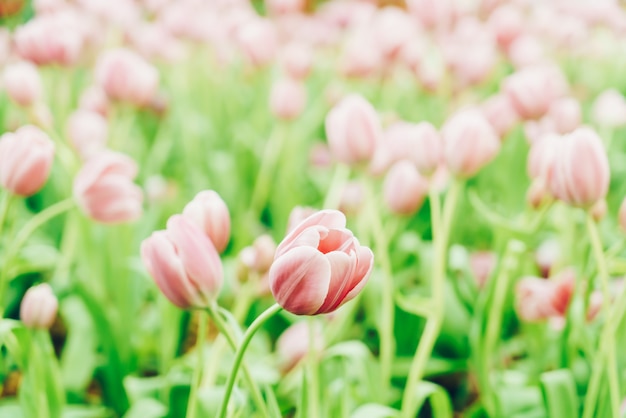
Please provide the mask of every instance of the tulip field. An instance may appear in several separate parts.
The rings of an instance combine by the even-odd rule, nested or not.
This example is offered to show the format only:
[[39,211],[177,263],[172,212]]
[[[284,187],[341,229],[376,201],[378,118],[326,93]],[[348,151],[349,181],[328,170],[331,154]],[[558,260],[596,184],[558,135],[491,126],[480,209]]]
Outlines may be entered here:
[[0,0],[0,418],[626,418],[626,1],[615,0]]

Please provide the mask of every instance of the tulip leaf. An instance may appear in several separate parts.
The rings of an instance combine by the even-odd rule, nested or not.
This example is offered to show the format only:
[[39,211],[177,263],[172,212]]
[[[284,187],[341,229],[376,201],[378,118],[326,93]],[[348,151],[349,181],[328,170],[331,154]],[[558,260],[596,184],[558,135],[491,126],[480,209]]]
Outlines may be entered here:
[[164,418],[167,414],[167,408],[160,402],[154,399],[148,398],[144,398],[133,404],[126,414],[125,413],[124,418]]
[[361,406],[354,411],[350,416],[350,418],[395,418],[400,416],[400,411],[385,405],[377,404],[373,403],[369,403]]
[[409,415],[414,417],[423,406],[428,399],[432,410],[432,418],[451,418],[453,415],[452,403],[448,394],[443,387],[431,382],[423,381],[418,384],[416,390],[414,407],[416,412]]
[[579,402],[576,390],[576,384],[573,376],[570,370],[566,369],[560,369],[543,373],[540,377],[541,387],[547,411],[550,418],[564,418],[575,417],[579,415]]
[[416,295],[404,295],[400,293],[396,293],[395,298],[396,302],[401,309],[408,313],[427,318],[431,315],[432,309],[432,301],[428,298],[422,296]]

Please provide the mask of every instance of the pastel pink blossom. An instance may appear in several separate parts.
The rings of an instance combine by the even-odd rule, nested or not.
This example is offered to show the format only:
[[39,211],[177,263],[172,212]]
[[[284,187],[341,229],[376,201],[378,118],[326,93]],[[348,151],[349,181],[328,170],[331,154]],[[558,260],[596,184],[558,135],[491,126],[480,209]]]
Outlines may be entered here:
[[476,109],[466,109],[452,116],[444,125],[441,132],[444,142],[445,149],[444,153],[446,164],[451,173],[460,177],[470,177],[474,175],[484,166],[494,159],[500,148],[500,141],[495,131],[480,111]]
[[567,89],[567,84],[561,72],[557,69],[553,67],[540,66],[525,68],[511,75],[504,80],[502,88],[521,119],[536,119],[545,115],[554,101],[564,95]]
[[582,111],[579,101],[571,97],[563,97],[552,102],[548,110],[547,117],[551,121],[555,131],[558,133],[563,134],[571,132],[580,126],[582,122]]
[[340,60],[340,69],[343,74],[348,77],[366,78],[378,73],[384,65],[384,56],[380,48],[376,47],[376,42],[375,35],[365,27],[359,28],[352,31],[342,49]]
[[541,243],[535,252],[535,261],[542,277],[546,278],[549,277],[555,266],[557,266],[561,258],[561,247],[559,243],[556,239],[550,239]]
[[277,53],[278,45],[278,40],[276,30],[272,22],[266,19],[257,18],[251,20],[245,25],[242,26],[237,33],[237,40],[242,54],[249,63],[256,67],[262,67],[267,65],[273,60]]
[[384,201],[392,213],[403,215],[414,215],[421,207],[428,193],[429,187],[428,181],[420,174],[414,164],[407,160],[403,160],[394,164],[388,172],[383,183],[383,195]]
[[343,99],[331,109],[326,118],[325,125],[328,144],[333,155],[338,161],[348,164],[354,164],[368,161],[372,158],[381,138],[382,132],[381,124],[375,109],[366,99],[359,95],[353,94]]
[[457,4],[452,0],[407,0],[406,2],[410,13],[417,17],[423,26],[431,30],[442,31],[448,30],[454,22],[458,14],[455,4]]
[[305,79],[310,74],[313,64],[313,52],[311,48],[304,43],[293,43],[284,48],[281,55],[281,60],[282,66],[287,75],[294,79],[299,80]]
[[565,317],[574,292],[575,280],[574,272],[570,269],[566,269],[553,279],[543,279],[532,277],[525,277],[516,285],[517,312],[521,319],[527,322],[534,322],[543,321],[555,317]]
[[272,114],[277,118],[283,120],[294,120],[302,113],[306,105],[307,95],[306,87],[302,82],[294,80],[290,78],[284,78],[274,83],[271,90],[269,104]]
[[137,106],[144,106],[149,104],[157,92],[159,81],[159,73],[150,63],[136,53],[128,49],[120,48],[107,51],[101,54],[96,65],[95,72],[96,81],[110,99],[130,103]]
[[40,190],[48,180],[54,159],[55,151],[54,144],[47,134],[36,127],[31,125],[25,125],[13,133],[5,133],[0,138],[0,185],[14,194],[22,196],[29,196]]
[[545,64],[547,60],[546,53],[543,42],[535,36],[528,34],[521,34],[512,41],[507,51],[508,57],[512,64],[517,69]]
[[201,229],[210,239],[218,251],[221,252],[225,249],[230,239],[231,223],[230,215],[227,205],[217,192],[210,190],[200,191],[183,209],[183,216]]
[[84,90],[79,99],[79,108],[98,113],[103,116],[107,117],[110,105],[107,95],[102,88],[96,85],[93,85]]
[[338,206],[338,209],[345,214],[356,214],[363,208],[366,197],[366,191],[363,182],[357,180],[353,180],[346,183],[342,190]]
[[76,175],[74,182],[73,192],[78,204],[85,214],[94,220],[103,223],[122,223],[134,221],[142,215],[142,205],[143,197],[141,188],[132,182],[138,171],[137,163],[129,157],[123,154],[111,151],[103,151],[88,159]]
[[503,94],[499,93],[489,98],[482,104],[481,109],[486,118],[502,140],[505,137],[507,133],[511,131],[515,125],[519,122],[518,116],[509,99]]
[[471,272],[479,288],[483,288],[491,275],[495,270],[497,261],[497,257],[495,253],[491,251],[478,251],[471,254],[469,260]]
[[519,35],[523,33],[525,22],[524,17],[520,9],[512,5],[503,5],[494,10],[489,17],[487,23],[493,32],[498,43],[502,49],[507,50],[511,44]]
[[614,89],[609,89],[602,92],[596,99],[593,104],[591,114],[593,121],[600,126],[614,129],[621,126],[626,125],[626,100],[620,92]]
[[180,215],[174,215],[168,220],[166,230],[157,231],[143,241],[141,247],[141,257],[146,268],[163,294],[175,305],[183,309],[196,308],[204,308],[217,298],[223,282],[223,267],[218,253],[210,239],[197,227]]
[[549,182],[551,193],[557,198],[571,205],[590,209],[598,200],[605,198],[608,191],[610,176],[609,161],[602,141],[595,131],[588,127],[582,127],[569,134],[561,141],[553,172]]
[[560,145],[564,138],[556,134],[549,134],[544,136],[540,139],[532,143],[527,159],[527,171],[529,178],[534,179],[541,178],[547,181],[552,177],[555,163],[559,153]]
[[[276,349],[283,372],[289,372],[304,359],[310,350],[311,342],[310,343],[311,333],[309,321],[301,321],[293,324],[282,333],[276,342]],[[313,329],[314,347],[319,354],[324,348],[324,335],[322,327],[320,323],[316,322]]]
[[105,149],[108,135],[108,122],[101,114],[86,110],[79,109],[71,114],[67,122],[66,128],[68,139],[83,159],[87,159],[99,152]]
[[361,246],[350,230],[346,229],[346,219],[344,214],[335,210],[323,210],[312,215],[303,221],[289,233],[279,245],[269,275],[270,288],[277,302],[286,310],[297,315],[314,315],[332,312],[355,297],[365,285],[373,266],[373,252],[367,247]]
[[371,26],[377,46],[387,59],[392,59],[398,57],[405,45],[411,43],[417,34],[417,27],[408,14],[397,7],[386,7],[379,10],[374,16]]
[[268,0],[265,2],[267,11],[271,15],[282,15],[294,13],[298,13],[303,12],[306,5],[306,0]]
[[303,221],[312,215],[318,212],[318,210],[312,207],[304,206],[295,206],[291,211],[288,219],[287,226],[287,233],[291,232],[294,229]]
[[7,65],[4,70],[3,75],[3,85],[10,99],[22,107],[30,107],[42,99],[43,93],[43,88],[42,81],[36,66],[29,62],[24,61]]
[[273,262],[277,246],[273,238],[267,233],[256,238],[251,246],[246,247],[242,249],[239,255],[239,258],[246,268],[260,275],[262,275],[268,272]]
[[48,330],[54,322],[56,318],[58,310],[58,301],[51,288],[46,282],[32,287],[27,290],[22,300],[20,307],[20,319],[28,328],[43,329]]

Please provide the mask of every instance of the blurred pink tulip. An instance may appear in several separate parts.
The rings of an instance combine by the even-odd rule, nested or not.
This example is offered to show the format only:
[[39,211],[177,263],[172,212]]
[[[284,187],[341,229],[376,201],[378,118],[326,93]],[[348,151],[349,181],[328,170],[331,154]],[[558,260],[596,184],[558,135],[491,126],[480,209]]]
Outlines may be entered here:
[[624,198],[621,203],[618,213],[618,222],[623,232],[626,232],[626,198]]
[[383,66],[384,62],[384,57],[381,50],[375,46],[376,42],[374,34],[365,28],[357,28],[349,36],[343,48],[340,59],[341,73],[348,77],[353,77],[362,78],[369,77],[379,72]]
[[[291,370],[301,361],[305,358],[309,351],[311,345],[310,341],[311,333],[309,321],[300,321],[292,325],[281,334],[276,343],[276,349],[282,369],[285,373]],[[315,323],[313,330],[314,344],[315,349],[319,354],[324,348],[324,336],[321,324]]]
[[366,191],[363,182],[356,180],[352,180],[345,184],[341,193],[338,209],[345,214],[350,215],[359,213],[363,207],[366,199]]
[[353,94],[341,100],[327,115],[325,125],[328,143],[333,156],[342,163],[351,164],[368,161],[372,158],[381,138],[382,132],[381,124],[375,109],[366,99],[359,95]]
[[532,143],[527,159],[527,171],[529,178],[534,179],[540,178],[547,181],[551,178],[554,168],[555,161],[558,158],[560,145],[564,138],[555,134],[548,134],[537,141]]
[[64,0],[33,0],[33,8],[38,16],[45,14],[55,13],[63,10],[71,6]]
[[519,121],[517,113],[508,98],[503,94],[499,93],[491,97],[484,102],[481,107],[483,113],[488,121],[497,133],[500,138],[503,139]]
[[256,238],[252,245],[253,246],[246,247],[239,253],[239,258],[246,268],[260,275],[262,275],[268,272],[273,262],[276,249],[277,246],[274,240],[270,235],[265,234]]
[[394,164],[388,172],[385,178],[383,186],[383,198],[388,208],[395,214],[411,216],[415,214],[421,207],[428,193],[429,187],[428,181],[420,174],[414,164],[407,160],[403,160]]
[[536,119],[545,115],[548,111],[553,101],[564,95],[567,89],[567,85],[561,72],[553,67],[539,66],[541,67],[529,67],[518,71],[505,79],[502,88],[518,114],[523,119]]
[[250,21],[245,25],[239,29],[237,38],[240,49],[243,55],[249,63],[256,67],[262,67],[271,63],[277,53],[278,43],[276,30],[273,24],[267,19],[257,18]]
[[497,257],[495,253],[490,251],[479,251],[471,254],[469,260],[471,272],[475,280],[478,287],[482,289],[491,275],[495,270],[497,261]]
[[87,110],[83,110],[79,109],[70,115],[68,119],[66,129],[68,138],[81,157],[85,160],[105,149],[108,135],[108,122],[101,114]]
[[299,13],[303,12],[306,5],[306,0],[268,0],[265,2],[267,13],[274,16],[279,15],[284,15],[294,13]]
[[560,134],[563,134],[571,132],[580,126],[582,122],[582,112],[580,104],[577,100],[571,97],[558,98],[553,102],[551,104],[548,110],[547,117],[551,121],[555,131]]
[[446,164],[451,173],[459,177],[470,177],[474,175],[484,166],[494,159],[500,148],[500,142],[495,131],[480,111],[476,109],[468,109],[459,112],[447,120],[441,131],[445,146],[445,158]]
[[95,71],[95,76],[98,84],[106,93],[109,98],[133,104],[137,106],[144,106],[150,103],[157,91],[159,83],[159,73],[153,66],[136,53],[128,49],[121,48],[106,51],[99,56]]
[[411,19],[407,13],[396,7],[386,7],[379,10],[374,16],[371,26],[377,46],[387,60],[398,58],[404,46],[412,42],[417,34],[417,25]]
[[324,210],[312,215],[303,221],[289,233],[279,245],[269,273],[270,288],[277,302],[286,310],[297,315],[314,315],[332,312],[356,296],[365,285],[373,266],[373,253],[368,247],[362,246],[346,227],[346,218],[341,212],[333,210]]
[[211,240],[218,252],[222,252],[226,247],[230,239],[231,221],[228,207],[218,193],[212,190],[206,190],[198,193],[183,209],[183,216],[200,228]]
[[452,0],[407,0],[406,2],[410,13],[417,17],[424,27],[431,30],[442,31],[448,30],[454,22],[457,16],[456,3]]
[[288,219],[287,228],[287,233],[289,233],[303,221],[312,215],[318,212],[318,210],[312,207],[302,206],[295,206],[291,211]]
[[313,52],[310,47],[303,43],[292,43],[286,47],[282,52],[282,56],[281,60],[282,66],[288,76],[294,79],[299,80],[305,79],[310,74],[313,63]]
[[99,86],[93,85],[84,90],[80,97],[79,103],[79,107],[82,109],[98,113],[103,116],[107,117],[110,105],[108,98],[105,92]]
[[218,253],[210,239],[198,228],[181,215],[174,215],[168,220],[166,230],[157,231],[143,241],[141,248],[141,256],[148,273],[152,276],[162,293],[175,305],[183,309],[196,308],[204,308],[217,298],[223,282],[223,267]]
[[592,129],[587,127],[581,127],[565,137],[560,143],[560,147],[549,184],[551,192],[555,197],[571,205],[585,208],[589,208],[607,195],[610,178],[609,161],[602,141]]
[[561,258],[561,248],[559,242],[554,239],[550,239],[541,243],[535,252],[535,262],[538,267],[542,277],[546,278],[549,277],[555,266],[557,266]]
[[535,66],[544,64],[547,60],[546,51],[542,42],[534,36],[526,34],[521,34],[515,38],[509,46],[508,51],[508,58],[516,69]]
[[499,45],[502,49],[507,50],[512,43],[519,35],[523,33],[525,24],[525,20],[521,10],[513,5],[508,4],[499,7],[490,14],[487,24],[493,32]]
[[24,325],[30,328],[41,329],[46,330],[50,328],[56,319],[58,308],[58,301],[51,288],[46,282],[32,287],[27,290],[22,300],[20,307],[20,318]]
[[37,69],[32,63],[25,61],[7,65],[4,70],[3,75],[3,85],[9,97],[20,106],[25,107],[30,107],[42,99],[43,93],[43,87],[41,78]]
[[121,223],[134,221],[142,215],[142,190],[131,181],[136,177],[138,168],[135,162],[129,157],[123,154],[111,151],[103,151],[88,159],[75,177],[73,189],[74,195],[81,209],[93,220],[104,223]]
[[609,89],[602,92],[595,100],[592,107],[592,118],[595,123],[602,127],[614,129],[626,125],[626,100],[620,92],[614,89]]
[[517,311],[521,319],[527,322],[534,322],[543,321],[555,317],[564,317],[567,313],[568,308],[574,291],[575,281],[574,271],[570,269],[566,269],[551,280],[532,277],[525,277],[516,285]]
[[271,90],[269,103],[272,114],[277,118],[283,120],[293,120],[299,117],[306,105],[307,95],[306,86],[301,82],[288,78],[284,78],[274,83]]
[[603,296],[602,291],[598,290],[594,290],[591,294],[589,298],[589,303],[586,315],[587,322],[592,322],[598,315],[601,312],[604,299]]
[[34,126],[28,125],[20,128],[13,133],[5,133],[0,138],[0,185],[14,194],[22,196],[29,196],[40,190],[48,180],[54,158],[55,150],[54,144],[47,134]]

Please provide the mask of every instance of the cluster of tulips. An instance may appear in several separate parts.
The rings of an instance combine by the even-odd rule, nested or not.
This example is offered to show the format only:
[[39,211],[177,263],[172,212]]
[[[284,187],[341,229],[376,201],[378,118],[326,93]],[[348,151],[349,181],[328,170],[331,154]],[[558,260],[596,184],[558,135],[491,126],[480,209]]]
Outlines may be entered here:
[[621,72],[626,52],[626,8],[616,0],[399,0],[264,0],[11,0],[0,4],[0,183],[0,417],[67,417],[381,417],[621,417],[626,396],[626,356],[618,348],[626,342],[626,205],[625,84]]

